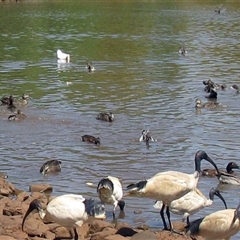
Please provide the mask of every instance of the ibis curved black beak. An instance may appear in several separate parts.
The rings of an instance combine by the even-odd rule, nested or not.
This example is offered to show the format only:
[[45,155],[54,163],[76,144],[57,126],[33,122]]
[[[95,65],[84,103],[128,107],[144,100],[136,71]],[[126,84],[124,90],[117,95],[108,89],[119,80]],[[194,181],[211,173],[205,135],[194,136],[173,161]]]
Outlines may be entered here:
[[23,230],[25,221],[28,216],[32,211],[37,210],[38,210],[38,211],[42,209],[42,206],[39,200],[38,199],[34,199],[30,204],[28,209],[26,213],[23,218],[22,225],[22,232]]
[[215,188],[212,188],[209,193],[209,197],[212,201],[213,200],[213,196],[215,195],[219,197],[222,201],[224,204],[226,209],[227,209],[227,205],[224,198],[223,197],[220,192],[219,189]]
[[195,171],[199,172],[200,174],[201,170],[201,160],[203,160],[203,159],[207,161],[213,165],[217,172],[218,179],[220,177],[220,173],[218,168],[216,164],[214,162],[207,154],[205,151],[199,150],[195,155]]

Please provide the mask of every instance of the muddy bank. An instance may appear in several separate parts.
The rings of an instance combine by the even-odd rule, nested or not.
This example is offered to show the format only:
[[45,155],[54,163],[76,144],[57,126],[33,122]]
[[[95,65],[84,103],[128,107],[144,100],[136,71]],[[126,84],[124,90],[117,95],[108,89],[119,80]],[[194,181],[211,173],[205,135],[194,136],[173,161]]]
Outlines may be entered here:
[[[34,199],[39,199],[45,209],[47,203],[55,196],[51,196],[52,190],[51,186],[42,184],[30,186],[29,193],[15,188],[15,186],[3,178],[0,178],[0,240],[27,240],[33,239],[37,240],[44,239],[65,239],[70,238],[70,234],[67,229],[53,222],[44,223],[37,213],[30,214],[25,223],[23,231],[22,231],[21,226],[23,217],[27,210],[30,202]],[[128,239],[135,240],[158,240],[162,239],[169,240],[175,239],[176,240],[182,240],[191,239],[187,237],[175,234],[171,234],[167,231],[152,231],[148,229],[148,226],[134,228],[128,224],[123,222],[118,222],[115,224],[102,220],[91,218],[90,217],[82,226],[77,228],[77,232],[80,240],[124,240]],[[183,231],[185,224],[178,222],[174,222],[174,228]],[[203,239],[199,237],[198,240]]]

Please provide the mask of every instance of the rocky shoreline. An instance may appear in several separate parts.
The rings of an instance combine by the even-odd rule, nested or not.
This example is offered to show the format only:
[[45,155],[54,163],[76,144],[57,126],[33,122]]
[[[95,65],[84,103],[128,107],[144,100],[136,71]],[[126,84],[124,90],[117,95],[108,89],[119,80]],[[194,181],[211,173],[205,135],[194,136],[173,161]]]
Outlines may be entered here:
[[[47,239],[57,240],[64,239],[70,239],[70,234],[68,230],[55,223],[44,223],[37,213],[30,214],[25,223],[23,231],[21,226],[23,217],[27,210],[30,202],[34,199],[39,199],[45,208],[47,204],[54,197],[51,196],[52,188],[50,185],[42,184],[38,184],[30,186],[29,193],[18,189],[4,177],[0,177],[0,207],[1,211],[0,218],[0,240],[28,240],[32,239],[36,240]],[[82,226],[77,228],[80,240],[139,240],[158,240],[162,239],[169,240],[175,239],[180,240],[192,239],[189,237],[183,236],[173,233],[171,234],[167,231],[153,231],[148,229],[148,226],[142,226],[137,228],[133,228],[128,224],[120,221],[115,224],[104,220],[89,218]],[[181,222],[174,222],[174,228],[183,231],[185,224]],[[196,239],[200,240],[204,238],[199,237]]]

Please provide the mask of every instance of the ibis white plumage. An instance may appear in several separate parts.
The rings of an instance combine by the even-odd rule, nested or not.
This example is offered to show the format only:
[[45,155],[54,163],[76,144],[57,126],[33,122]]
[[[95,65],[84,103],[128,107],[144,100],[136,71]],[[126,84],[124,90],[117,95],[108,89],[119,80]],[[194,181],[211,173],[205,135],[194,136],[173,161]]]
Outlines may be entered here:
[[[170,212],[174,213],[175,214],[183,215],[183,222],[186,218],[187,219],[187,223],[189,223],[189,216],[201,210],[202,208],[211,206],[213,202],[214,198],[214,195],[218,196],[223,202],[225,206],[226,209],[227,207],[226,203],[220,192],[217,188],[211,188],[209,192],[209,198],[208,200],[200,190],[196,188],[197,189],[193,190],[182,197],[171,202],[170,206],[169,207]],[[161,209],[162,205],[162,201],[158,201],[154,204],[154,208],[159,209]]]
[[176,171],[172,171],[162,172],[158,173],[151,178],[147,180],[141,181],[137,183],[128,185],[127,188],[128,192],[125,196],[131,196],[148,198],[163,202],[162,209],[161,207],[160,213],[163,223],[165,230],[169,230],[166,223],[164,216],[164,210],[166,205],[166,213],[168,218],[170,229],[173,232],[172,224],[171,224],[169,207],[170,207],[172,201],[180,198],[189,192],[195,189],[197,185],[201,169],[201,160],[205,159],[207,161],[212,164],[219,174],[219,171],[216,165],[212,159],[203,151],[199,150],[195,155],[195,171],[193,174],[189,174]]
[[192,236],[192,237],[197,236],[201,236],[206,240],[220,240],[218,239],[225,240],[229,240],[231,236],[237,234],[240,229],[240,202],[238,206],[236,209],[226,209],[218,211],[215,212],[210,214],[203,218],[198,219],[191,222],[186,226],[186,234]]
[[83,225],[84,220],[88,220],[88,216],[92,216],[96,218],[101,218],[101,219],[105,218],[105,210],[103,204],[92,199],[86,199],[81,195],[69,194],[65,194],[67,195],[62,195],[55,198],[49,202],[45,211],[43,209],[40,201],[36,199],[31,202],[22,222],[22,229],[23,231],[24,224],[27,217],[33,210],[38,210],[40,217],[45,221],[52,221],[58,224],[67,228],[70,232],[73,237],[72,228],[74,232],[74,240],[78,240],[78,234],[75,227]]
[[65,60],[66,62],[70,62],[70,54],[69,54],[62,52],[59,48],[57,51],[57,58],[60,60]]
[[115,177],[109,176],[100,180],[97,187],[97,192],[99,197],[102,202],[106,204],[110,204],[114,206],[113,211],[113,219],[115,219],[115,210],[117,206],[119,206],[121,211],[125,210],[124,209],[125,203],[123,200],[121,200],[123,196],[123,192],[122,185],[119,179]]

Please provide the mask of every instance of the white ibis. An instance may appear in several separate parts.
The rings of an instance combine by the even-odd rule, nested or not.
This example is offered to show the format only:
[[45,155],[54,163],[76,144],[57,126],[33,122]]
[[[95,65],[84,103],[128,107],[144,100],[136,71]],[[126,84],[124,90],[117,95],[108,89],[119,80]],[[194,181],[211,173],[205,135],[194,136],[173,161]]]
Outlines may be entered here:
[[238,206],[236,209],[226,209],[218,211],[215,212],[210,214],[203,218],[198,219],[191,222],[185,227],[186,231],[186,234],[192,236],[192,237],[197,236],[202,236],[204,239],[209,240],[215,240],[220,239],[229,240],[231,236],[237,234],[240,229],[240,202]]
[[59,49],[57,51],[57,58],[60,60],[65,60],[66,62],[70,62],[70,54],[67,54],[63,52]]
[[192,174],[183,173],[178,171],[172,171],[162,172],[158,173],[151,178],[147,180],[141,181],[137,183],[128,185],[127,188],[128,192],[125,196],[131,196],[148,198],[163,202],[162,209],[161,207],[160,213],[163,223],[164,229],[168,230],[166,222],[164,216],[164,209],[166,205],[166,213],[169,221],[170,231],[173,231],[172,224],[171,224],[169,208],[171,206],[171,202],[183,196],[196,188],[201,170],[201,160],[204,159],[213,165],[215,169],[219,172],[218,168],[212,159],[203,151],[199,150],[195,155],[195,172]]
[[45,162],[40,169],[40,173],[42,173],[44,175],[51,173],[59,173],[61,170],[61,164],[62,162],[58,160],[50,160],[46,162]]
[[103,203],[96,202],[92,199],[86,199],[81,195],[69,194],[65,194],[67,195],[62,195],[55,198],[49,202],[45,211],[43,209],[40,201],[36,199],[31,202],[22,222],[22,229],[23,231],[25,221],[27,217],[33,210],[37,210],[41,218],[45,221],[52,221],[58,224],[67,228],[73,237],[72,228],[74,232],[74,240],[78,240],[78,234],[75,227],[83,225],[84,220],[88,220],[88,216],[92,216],[96,218],[101,218],[101,219],[105,218],[105,212]]
[[[173,214],[183,215],[183,222],[186,218],[187,219],[187,223],[189,223],[189,216],[201,210],[202,208],[211,206],[213,202],[214,198],[214,195],[218,196],[223,202],[225,206],[226,209],[227,207],[226,203],[220,192],[217,188],[211,188],[209,192],[209,198],[208,200],[200,190],[196,188],[196,189],[186,194],[182,197],[171,202],[171,203],[169,207],[170,212],[175,213]],[[154,206],[154,208],[160,209],[162,207],[162,203],[161,201],[157,201]]]
[[110,176],[109,176],[100,180],[99,184],[98,182],[97,191],[98,195],[101,201],[106,204],[110,204],[114,206],[113,211],[113,218],[115,221],[115,210],[117,206],[119,206],[121,211],[125,210],[124,209],[125,203],[122,199],[123,195],[122,185],[118,178]]
[[103,113],[99,113],[96,118],[96,119],[109,122],[113,122],[114,118],[114,114],[112,112],[106,113],[107,112]]

